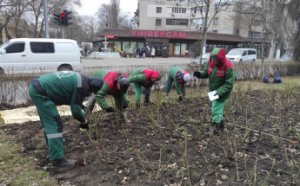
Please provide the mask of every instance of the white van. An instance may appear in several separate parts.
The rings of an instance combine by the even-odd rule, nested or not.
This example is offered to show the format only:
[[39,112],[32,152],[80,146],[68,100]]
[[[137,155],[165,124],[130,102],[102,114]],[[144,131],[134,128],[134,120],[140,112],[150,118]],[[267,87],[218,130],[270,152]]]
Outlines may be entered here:
[[233,48],[226,54],[226,58],[235,63],[251,62],[255,62],[257,59],[257,53],[256,49],[252,48]]
[[0,74],[9,74],[32,73],[39,73],[52,72],[58,70],[70,70],[81,71],[82,69],[80,54],[80,50],[78,46],[76,41],[68,39],[61,39],[39,38],[18,38],[9,40],[0,46]]

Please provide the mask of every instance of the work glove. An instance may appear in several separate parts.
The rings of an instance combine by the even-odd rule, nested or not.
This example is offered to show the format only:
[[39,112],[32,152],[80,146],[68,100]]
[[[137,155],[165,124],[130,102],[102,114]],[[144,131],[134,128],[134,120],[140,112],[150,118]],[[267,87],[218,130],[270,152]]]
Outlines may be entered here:
[[106,110],[106,112],[115,112],[115,109],[111,107],[108,107]]
[[193,76],[200,77],[201,73],[199,71],[195,71],[193,74]]
[[85,122],[81,122],[79,126],[79,127],[81,131],[85,130],[89,130],[89,126],[87,121],[83,121]]

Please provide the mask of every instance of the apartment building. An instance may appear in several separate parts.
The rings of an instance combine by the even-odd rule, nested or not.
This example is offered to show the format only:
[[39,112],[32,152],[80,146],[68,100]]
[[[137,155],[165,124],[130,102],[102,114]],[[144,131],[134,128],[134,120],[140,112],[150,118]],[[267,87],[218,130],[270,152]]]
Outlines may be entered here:
[[[139,0],[139,29],[152,30],[172,30],[195,31],[200,31],[203,29],[203,25],[204,21],[201,14],[205,14],[206,10],[206,6],[200,4],[196,5],[193,0]],[[244,17],[240,16],[240,19],[239,24],[236,23],[238,14],[236,10],[236,4],[232,3],[225,6],[219,11],[213,19],[213,17],[219,5],[220,0],[214,1],[210,7],[208,15],[208,21],[212,21],[208,29],[208,32],[239,35],[243,37],[247,37],[251,36],[255,38],[263,37],[262,30],[262,24],[258,18],[253,20],[245,20],[245,15]],[[251,23],[251,30],[249,33],[249,27]]]

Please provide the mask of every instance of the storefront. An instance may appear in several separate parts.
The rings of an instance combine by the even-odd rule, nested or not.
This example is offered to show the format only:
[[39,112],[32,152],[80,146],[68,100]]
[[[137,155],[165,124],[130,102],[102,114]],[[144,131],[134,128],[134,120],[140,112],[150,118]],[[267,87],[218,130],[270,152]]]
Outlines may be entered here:
[[[103,44],[105,37],[108,44],[108,51],[117,51],[128,56],[135,56],[141,51],[146,51],[146,55],[149,56],[150,54],[150,50],[153,46],[156,50],[155,55],[167,57],[168,56],[187,56],[191,54],[190,50],[192,45],[197,41],[201,40],[203,36],[201,32],[168,31],[150,30],[125,30],[107,29],[100,32],[99,39],[93,42],[95,46],[98,46],[100,52],[103,48]],[[239,36],[235,35],[222,34],[214,33],[207,33],[207,43],[206,47],[207,51],[211,51],[212,47],[221,47],[227,50],[236,47],[241,44],[248,42],[247,38],[243,38]]]

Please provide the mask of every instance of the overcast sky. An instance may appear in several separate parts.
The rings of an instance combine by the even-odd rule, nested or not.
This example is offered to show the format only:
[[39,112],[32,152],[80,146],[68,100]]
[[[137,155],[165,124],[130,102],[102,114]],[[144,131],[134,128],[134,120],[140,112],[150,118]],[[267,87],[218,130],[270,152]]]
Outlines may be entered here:
[[[102,4],[109,4],[110,2],[110,0],[81,0],[82,7],[77,9],[77,10],[80,15],[84,15],[93,16],[97,11]],[[136,11],[137,7],[137,1],[139,0],[120,0],[120,5],[121,13],[125,13],[130,15],[128,16],[133,16],[133,13]]]

